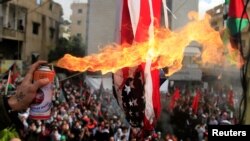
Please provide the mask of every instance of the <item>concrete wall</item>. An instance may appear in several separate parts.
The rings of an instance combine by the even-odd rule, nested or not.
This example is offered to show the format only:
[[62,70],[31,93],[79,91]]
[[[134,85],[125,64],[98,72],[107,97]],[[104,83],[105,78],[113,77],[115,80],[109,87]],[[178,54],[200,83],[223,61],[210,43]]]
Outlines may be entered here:
[[116,0],[90,0],[89,2],[88,21],[87,26],[88,30],[87,39],[87,46],[88,44],[87,54],[97,53],[99,51],[98,47],[105,45],[109,43],[114,42],[115,33],[115,29],[116,5]]
[[172,30],[174,30],[181,27],[185,25],[189,20],[187,16],[188,12],[193,11],[199,12],[198,11],[198,0],[173,0],[172,3],[172,11],[177,18],[172,18],[171,22]]
[[[39,53],[41,59],[47,59],[48,54],[51,49],[56,46],[56,42],[58,38],[59,27],[60,21],[61,23],[62,10],[61,6],[59,4],[53,3],[52,10],[50,10],[50,2],[49,2],[40,8],[39,8],[38,12],[33,12],[29,14],[28,15],[27,19],[26,40],[26,44],[24,48],[23,56],[25,56],[28,58],[24,58],[25,60],[30,58],[31,53]],[[39,34],[37,35],[36,35],[32,33],[33,27],[33,22],[36,22],[40,24],[39,30]],[[54,29],[54,36],[52,39],[50,33],[51,28]]]

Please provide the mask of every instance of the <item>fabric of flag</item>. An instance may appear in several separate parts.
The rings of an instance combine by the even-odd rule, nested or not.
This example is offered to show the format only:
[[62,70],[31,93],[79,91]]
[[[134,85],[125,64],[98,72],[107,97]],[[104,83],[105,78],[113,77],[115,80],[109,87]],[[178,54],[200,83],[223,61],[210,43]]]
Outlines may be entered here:
[[16,63],[15,63],[11,66],[10,71],[11,69],[11,79],[10,83],[13,84],[14,84],[17,78],[20,77],[19,69]]
[[[159,80],[159,70],[151,70],[151,66],[154,66],[150,59],[148,61],[138,66],[131,68],[124,68],[118,71],[113,75],[114,79],[114,94],[120,106],[125,112],[127,121],[134,127],[142,127],[147,130],[152,130],[156,122],[159,117],[161,108],[160,105]],[[154,37],[154,29],[160,26],[161,8],[161,0],[119,0],[118,6],[121,11],[118,17],[118,38],[119,36],[118,42],[127,47],[134,43],[145,42]]]
[[228,15],[227,24],[228,29],[229,27],[230,33],[232,36],[236,35],[242,31],[243,29],[247,27],[249,23],[248,18],[247,12],[245,11],[244,10],[244,1],[242,0],[227,0],[226,3],[227,4],[229,5]]
[[[14,82],[15,82],[17,78],[21,76],[20,72],[20,68],[18,68],[17,64],[14,62],[4,74],[3,72],[3,79],[8,79],[8,81],[10,84],[14,84]],[[10,79],[9,77],[10,74]]]
[[229,105],[233,107],[234,109],[234,95],[233,90],[229,90],[228,95],[228,101]]
[[[226,17],[226,21],[227,29],[223,38],[224,38],[224,42],[225,41],[229,38],[230,42],[232,47],[238,49],[238,48],[240,41],[240,37],[239,39],[242,30],[247,27],[249,23],[248,16],[246,11],[244,11],[244,1],[242,0],[226,0],[225,3],[225,8],[226,8],[225,12],[227,12]],[[228,36],[229,33],[229,37]]]
[[180,96],[180,92],[179,88],[175,88],[174,93],[171,99],[169,106],[170,110],[173,110],[175,106],[177,101],[179,100]]
[[196,90],[196,95],[194,97],[192,104],[192,109],[195,114],[198,112],[198,108],[201,95],[201,94],[200,90]]

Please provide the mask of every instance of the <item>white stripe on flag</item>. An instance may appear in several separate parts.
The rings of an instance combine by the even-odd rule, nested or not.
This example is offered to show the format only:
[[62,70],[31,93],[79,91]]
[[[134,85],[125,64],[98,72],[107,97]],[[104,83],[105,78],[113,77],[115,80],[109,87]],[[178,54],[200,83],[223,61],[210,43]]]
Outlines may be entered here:
[[[145,68],[144,70],[145,86],[145,103],[146,101],[145,115],[148,121],[152,124],[155,117],[155,115],[153,107],[153,102],[152,98],[153,94],[153,86],[151,72],[151,66],[152,62],[151,58],[148,58],[146,62]],[[152,41],[154,40],[150,40],[154,38],[154,16],[153,9],[152,0],[147,0],[149,1],[150,15],[151,21],[148,32],[149,34],[149,41]],[[148,43],[152,45],[154,45],[153,43],[151,44],[150,42]],[[150,52],[148,52],[149,57],[150,56]]]
[[133,29],[133,31],[134,37],[137,30],[138,23],[140,14],[140,2],[142,1],[138,0],[128,0],[128,5],[131,21],[132,27]]
[[152,124],[153,121],[155,116],[153,108],[152,93],[153,95],[153,86],[151,74],[151,60],[147,60],[146,63],[144,73],[145,83],[144,87],[145,91],[145,100],[146,104],[145,109],[145,115],[147,119]]

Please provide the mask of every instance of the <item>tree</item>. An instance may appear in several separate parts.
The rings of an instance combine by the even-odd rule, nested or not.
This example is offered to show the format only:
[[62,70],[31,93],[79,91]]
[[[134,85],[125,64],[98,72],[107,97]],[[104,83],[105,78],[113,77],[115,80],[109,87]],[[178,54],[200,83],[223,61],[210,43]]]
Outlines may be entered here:
[[80,36],[73,36],[68,40],[64,38],[60,38],[58,43],[55,49],[50,50],[49,54],[48,55],[48,62],[56,61],[57,60],[61,58],[66,54],[70,54],[74,56],[81,57],[83,57],[85,54],[86,47],[85,43],[84,45]]
[[70,54],[77,57],[81,57],[85,55],[85,50],[86,46],[82,43],[82,38],[79,36],[74,36],[70,38],[69,47],[69,54]]

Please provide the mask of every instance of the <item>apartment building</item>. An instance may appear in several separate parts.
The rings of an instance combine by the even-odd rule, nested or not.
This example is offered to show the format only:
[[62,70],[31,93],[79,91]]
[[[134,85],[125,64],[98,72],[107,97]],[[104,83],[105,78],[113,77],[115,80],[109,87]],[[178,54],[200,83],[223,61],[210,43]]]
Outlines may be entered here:
[[71,22],[70,28],[71,32],[70,35],[73,36],[81,36],[84,43],[86,42],[87,25],[87,16],[88,4],[80,0],[76,0],[71,4],[72,14],[70,18]]
[[31,61],[32,55],[39,56],[40,59],[45,59],[46,61],[49,51],[54,47],[55,47],[58,39],[59,31],[59,26],[61,21],[62,15],[62,10],[61,5],[50,0],[11,0],[11,1],[0,3],[0,20],[0,31],[0,59],[16,60],[22,60],[28,64],[32,62]]

